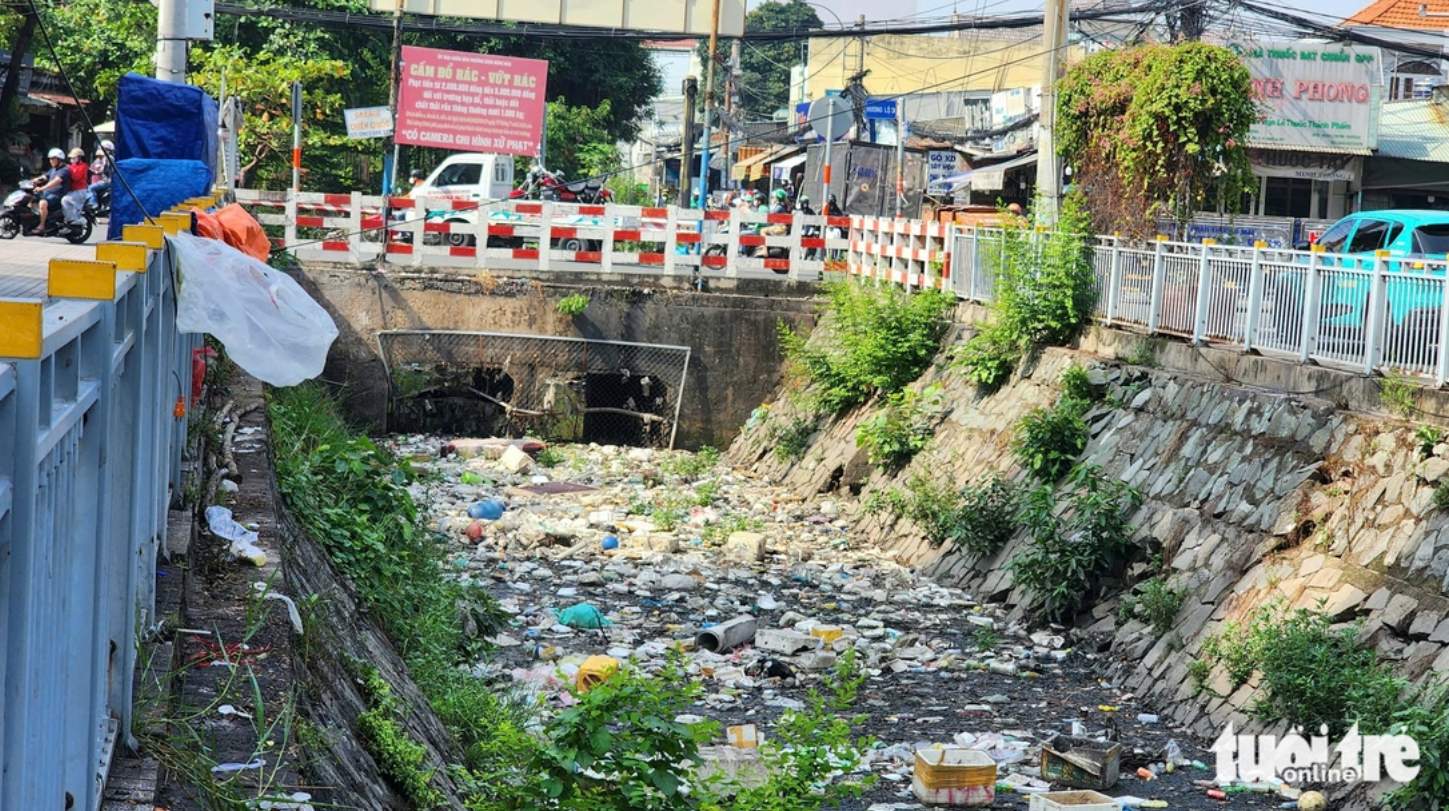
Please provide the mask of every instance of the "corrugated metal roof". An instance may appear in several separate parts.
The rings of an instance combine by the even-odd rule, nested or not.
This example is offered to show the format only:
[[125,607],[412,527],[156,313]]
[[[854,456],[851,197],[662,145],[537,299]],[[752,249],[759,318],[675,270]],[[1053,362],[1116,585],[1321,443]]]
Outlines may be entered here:
[[1258,150],[1296,152],[1371,156],[1375,153],[1367,148],[1349,147],[1337,147],[1316,145],[1312,146],[1287,145],[1279,144],[1257,144],[1249,140],[1246,145],[1251,149]]
[[1386,102],[1382,105],[1379,128],[1378,156],[1449,164],[1449,111],[1444,106],[1428,100]]

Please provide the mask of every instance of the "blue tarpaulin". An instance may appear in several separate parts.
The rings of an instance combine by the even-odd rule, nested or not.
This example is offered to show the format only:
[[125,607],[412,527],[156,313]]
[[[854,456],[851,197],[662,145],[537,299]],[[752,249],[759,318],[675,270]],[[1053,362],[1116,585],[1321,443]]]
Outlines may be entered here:
[[122,225],[143,222],[145,214],[157,214],[191,197],[203,196],[210,191],[218,160],[218,105],[210,96],[194,86],[158,81],[130,72],[119,81],[115,138],[118,177],[112,188],[113,203],[108,236],[113,239],[120,237]]
[[212,169],[197,160],[159,160],[138,158],[117,161],[118,176],[125,178],[125,185],[115,181],[112,188],[112,208],[108,230],[108,239],[121,238],[123,225],[141,223],[145,218],[143,211],[154,216],[188,199],[205,195],[210,191],[213,179]]
[[120,79],[117,108],[115,142],[118,160],[135,158],[200,161],[215,172],[218,150],[218,106],[215,100],[196,87],[151,79],[130,72]]

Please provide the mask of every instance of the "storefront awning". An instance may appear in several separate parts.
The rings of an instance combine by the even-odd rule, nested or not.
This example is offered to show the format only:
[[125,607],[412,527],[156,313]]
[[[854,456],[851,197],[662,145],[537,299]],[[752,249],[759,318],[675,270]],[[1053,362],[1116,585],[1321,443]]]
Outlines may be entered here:
[[784,180],[789,178],[789,174],[792,170],[801,165],[806,161],[806,156],[803,152],[774,163],[771,168],[771,176],[775,179]]
[[1367,148],[1351,147],[1309,146],[1287,146],[1279,144],[1272,144],[1262,145],[1249,142],[1245,144],[1249,149],[1266,151],[1297,152],[1316,154],[1325,154],[1363,156],[1370,156],[1374,154],[1373,150]]
[[969,173],[972,189],[986,191],[1003,189],[1005,173],[1011,170],[1025,167],[1029,165],[1034,166],[1038,160],[1037,154],[1034,152],[997,164],[975,168]]

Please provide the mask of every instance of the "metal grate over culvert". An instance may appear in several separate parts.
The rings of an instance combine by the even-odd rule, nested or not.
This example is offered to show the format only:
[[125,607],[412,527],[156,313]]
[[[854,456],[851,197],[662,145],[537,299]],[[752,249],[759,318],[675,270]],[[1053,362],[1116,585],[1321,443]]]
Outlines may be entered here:
[[531,436],[549,440],[667,448],[673,447],[690,356],[690,347],[550,336],[467,331],[399,330],[379,332],[378,342],[389,383],[388,430],[394,432],[431,432],[477,436]]

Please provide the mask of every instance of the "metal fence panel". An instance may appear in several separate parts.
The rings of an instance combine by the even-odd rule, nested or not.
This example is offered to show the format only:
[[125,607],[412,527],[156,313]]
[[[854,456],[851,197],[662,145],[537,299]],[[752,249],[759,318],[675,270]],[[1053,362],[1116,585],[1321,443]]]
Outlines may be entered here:
[[171,409],[198,338],[175,333],[169,257],[155,253],[146,274],[122,274],[114,302],[49,301],[41,357],[0,363],[0,684],[0,808],[97,808],[117,736],[129,733],[137,628],[151,614],[156,552],[164,530],[168,500],[179,481],[179,458],[186,435],[185,421],[174,419]]
[[389,380],[388,430],[431,431],[443,428],[485,436],[528,435],[549,439],[672,448],[690,356],[689,347],[546,336],[462,331],[409,331],[382,331],[377,339]]

